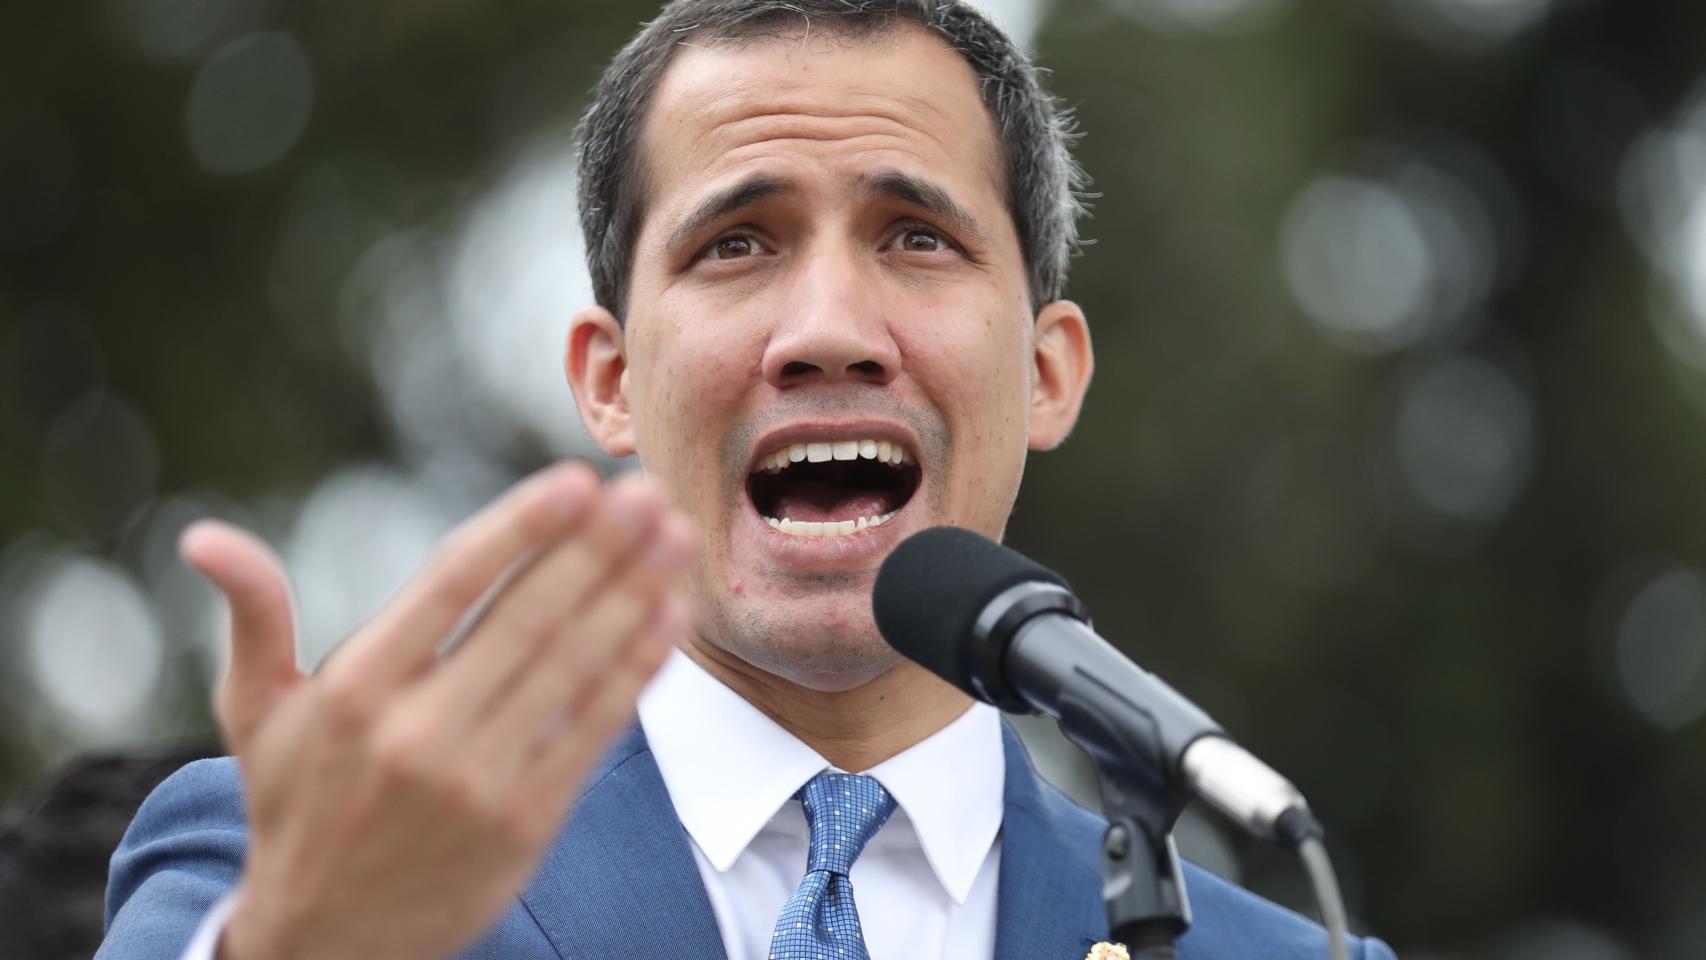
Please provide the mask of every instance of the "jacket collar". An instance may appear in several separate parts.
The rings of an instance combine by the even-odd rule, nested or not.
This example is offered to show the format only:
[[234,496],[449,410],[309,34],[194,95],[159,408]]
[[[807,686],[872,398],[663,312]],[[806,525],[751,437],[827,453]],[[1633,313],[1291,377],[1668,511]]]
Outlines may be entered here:
[[[521,901],[562,957],[669,955],[726,960],[720,934],[688,842],[643,734],[636,725],[620,738],[596,769],[531,885],[522,894]],[[1040,780],[1012,727],[1003,722],[1003,747],[1006,766],[995,960],[1081,957],[1108,932],[1100,893],[1099,852],[1103,821]]]
[[616,956],[676,956],[726,960],[721,936],[687,839],[641,730],[636,725],[620,738],[592,774],[565,827],[547,853],[534,880],[520,898],[560,956],[572,958]]
[[995,960],[1026,960],[1083,957],[1097,941],[1107,939],[1108,927],[1101,894],[1100,850],[1105,821],[1076,804],[1039,777],[1012,726],[1002,722],[1006,769]]

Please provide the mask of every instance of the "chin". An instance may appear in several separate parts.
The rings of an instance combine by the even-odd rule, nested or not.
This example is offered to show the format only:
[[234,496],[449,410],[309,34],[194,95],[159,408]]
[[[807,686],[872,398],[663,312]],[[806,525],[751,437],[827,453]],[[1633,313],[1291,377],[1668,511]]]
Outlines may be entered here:
[[726,653],[759,670],[808,689],[826,693],[846,692],[872,682],[905,659],[882,639],[867,608],[850,617],[845,610],[826,616],[797,616],[790,612],[752,609],[733,611],[719,605],[700,634],[704,639]]

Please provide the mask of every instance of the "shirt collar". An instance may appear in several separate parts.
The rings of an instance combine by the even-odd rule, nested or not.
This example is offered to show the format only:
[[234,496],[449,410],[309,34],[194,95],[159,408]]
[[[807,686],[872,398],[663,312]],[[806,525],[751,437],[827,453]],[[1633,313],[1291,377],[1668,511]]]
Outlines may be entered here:
[[824,758],[678,650],[674,651],[638,701],[638,717],[680,821],[718,872],[726,872],[761,829],[807,780],[830,765]]
[[867,771],[887,788],[911,821],[934,873],[956,904],[963,905],[1000,828],[1004,809],[1005,761],[998,711],[986,704],[976,703],[937,733]]
[[[671,655],[638,702],[639,720],[681,823],[715,869],[726,873],[758,833],[808,779],[831,766],[824,758],[678,650]],[[979,702],[937,733],[867,771],[887,788],[911,822],[934,874],[956,903],[963,904],[1002,823],[1005,766],[998,712]]]

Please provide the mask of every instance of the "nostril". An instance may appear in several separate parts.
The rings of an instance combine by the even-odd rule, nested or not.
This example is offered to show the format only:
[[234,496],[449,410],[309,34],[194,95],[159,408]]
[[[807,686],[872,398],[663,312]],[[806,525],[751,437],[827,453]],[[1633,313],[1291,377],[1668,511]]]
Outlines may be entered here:
[[795,360],[784,362],[775,375],[783,382],[805,381],[828,375],[830,379],[851,378],[862,380],[885,381],[887,367],[880,361],[868,359],[847,364],[841,374],[832,373],[839,368],[835,365],[822,365],[803,360]]

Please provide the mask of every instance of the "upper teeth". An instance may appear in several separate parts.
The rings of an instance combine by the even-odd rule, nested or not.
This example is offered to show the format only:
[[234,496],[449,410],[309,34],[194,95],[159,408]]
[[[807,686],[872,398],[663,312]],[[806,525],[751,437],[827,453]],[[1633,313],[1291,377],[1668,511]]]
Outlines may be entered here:
[[907,462],[907,455],[899,445],[886,440],[868,440],[794,443],[761,459],[756,468],[757,472],[775,473],[799,461],[820,462],[834,460],[874,459],[894,466]]

